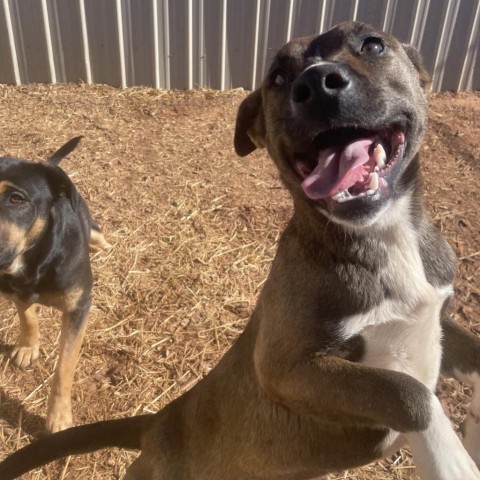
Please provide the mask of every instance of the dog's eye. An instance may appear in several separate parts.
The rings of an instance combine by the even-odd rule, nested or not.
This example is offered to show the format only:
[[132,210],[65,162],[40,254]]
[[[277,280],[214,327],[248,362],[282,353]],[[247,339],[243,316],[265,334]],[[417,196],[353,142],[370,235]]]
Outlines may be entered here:
[[383,41],[379,38],[375,37],[368,37],[363,43],[361,49],[361,54],[367,54],[378,55],[384,52],[385,48]]
[[278,71],[274,73],[272,77],[273,82],[272,82],[274,87],[280,87],[284,86],[285,82],[285,77],[283,73]]
[[22,203],[26,200],[24,196],[21,194],[17,192],[14,192],[10,194],[9,201],[10,204],[18,204]]

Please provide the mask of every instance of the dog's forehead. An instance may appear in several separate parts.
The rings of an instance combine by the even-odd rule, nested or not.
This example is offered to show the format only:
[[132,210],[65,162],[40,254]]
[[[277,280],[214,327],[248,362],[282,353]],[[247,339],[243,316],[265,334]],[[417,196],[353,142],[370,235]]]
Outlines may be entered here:
[[32,162],[25,160],[12,157],[0,157],[0,181],[1,183],[14,185],[28,191],[33,190],[31,189],[37,190],[48,183],[48,182],[45,172],[45,166],[39,163]]
[[399,42],[393,37],[367,24],[359,22],[344,22],[334,27],[321,35],[303,37],[293,40],[280,49],[274,60],[272,67],[277,67],[281,65],[288,68],[296,66],[300,67],[314,58],[325,59],[329,59],[345,50],[352,50],[359,47],[366,38],[373,36],[382,38],[391,46],[396,46]]

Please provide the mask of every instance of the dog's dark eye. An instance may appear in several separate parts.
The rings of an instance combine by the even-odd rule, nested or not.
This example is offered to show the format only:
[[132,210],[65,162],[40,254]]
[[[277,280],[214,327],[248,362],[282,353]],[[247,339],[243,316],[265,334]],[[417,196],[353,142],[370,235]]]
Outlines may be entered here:
[[384,52],[385,46],[381,38],[373,37],[368,37],[363,43],[361,49],[361,53],[364,54],[378,55]]
[[26,200],[24,196],[21,194],[17,192],[14,192],[10,194],[9,201],[10,204],[18,204],[22,203]]

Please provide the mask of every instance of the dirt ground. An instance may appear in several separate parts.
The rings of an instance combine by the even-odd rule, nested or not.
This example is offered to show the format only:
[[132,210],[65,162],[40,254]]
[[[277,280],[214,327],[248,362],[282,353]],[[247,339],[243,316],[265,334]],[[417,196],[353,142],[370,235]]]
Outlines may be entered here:
[[[109,87],[79,85],[49,86],[36,85],[25,87],[0,86],[0,153],[42,160],[74,135],[85,135],[80,147],[62,164],[87,200],[93,214],[114,248],[92,255],[95,278],[93,307],[73,392],[74,416],[77,424],[156,411],[200,380],[215,364],[243,329],[270,267],[276,248],[276,241],[291,212],[291,200],[279,182],[273,164],[262,151],[240,159],[233,152],[232,140],[236,109],[246,92],[238,90],[221,93],[212,91],[168,92],[146,89],[117,90]],[[426,198],[435,225],[443,232],[458,255],[457,295],[451,309],[454,317],[480,336],[480,225],[478,188],[480,177],[480,93],[462,94],[436,94],[431,97],[431,122],[422,153],[426,185]],[[56,359],[60,320],[57,312],[43,308],[41,360],[23,372],[10,366],[8,355],[18,331],[18,320],[11,304],[0,299],[0,458],[41,434],[48,392]],[[118,479],[137,453],[111,450],[61,461],[29,475],[26,479]],[[415,479],[414,469],[407,450],[386,461],[333,476],[329,480],[350,480]],[[455,424],[463,420],[470,390],[451,380],[442,380],[438,390]]]

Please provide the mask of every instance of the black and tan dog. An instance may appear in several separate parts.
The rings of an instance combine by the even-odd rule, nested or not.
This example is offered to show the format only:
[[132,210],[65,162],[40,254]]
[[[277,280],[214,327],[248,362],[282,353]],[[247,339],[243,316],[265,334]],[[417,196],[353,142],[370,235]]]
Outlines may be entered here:
[[91,217],[85,202],[67,175],[57,164],[77,146],[81,137],[76,137],[62,147],[45,163],[36,163],[10,157],[0,157],[0,293],[15,303],[20,319],[20,334],[11,354],[12,363],[22,368],[30,366],[39,356],[39,328],[36,313],[37,304],[52,306],[61,310],[63,315],[59,358],[53,380],[46,422],[47,430],[54,432],[71,426],[72,420],[71,405],[71,391],[74,373],[86,326],[91,300],[92,278],[89,256],[89,246],[105,247],[106,242]]
[[[43,439],[14,454],[0,465],[0,478],[7,480],[57,457],[113,446],[141,449],[141,455],[128,470],[127,480],[308,480],[330,472],[362,465],[390,454],[407,442],[411,447],[419,475],[425,480],[479,480],[480,474],[474,462],[480,461],[480,376],[480,341],[450,321],[442,309],[452,291],[455,259],[450,248],[432,226],[423,207],[418,151],[426,127],[428,78],[414,49],[379,31],[359,23],[344,23],[320,36],[291,41],[277,54],[262,87],[244,100],[238,114],[235,138],[235,150],[242,156],[266,146],[294,200],[294,214],[279,243],[278,252],[249,324],[236,343],[206,378],[154,416],[144,416],[77,427]],[[466,420],[464,445],[457,437],[434,392],[440,370],[475,385],[471,409]]]

